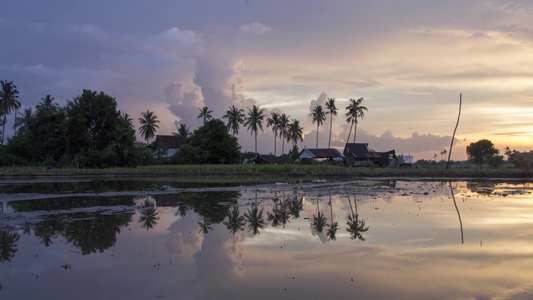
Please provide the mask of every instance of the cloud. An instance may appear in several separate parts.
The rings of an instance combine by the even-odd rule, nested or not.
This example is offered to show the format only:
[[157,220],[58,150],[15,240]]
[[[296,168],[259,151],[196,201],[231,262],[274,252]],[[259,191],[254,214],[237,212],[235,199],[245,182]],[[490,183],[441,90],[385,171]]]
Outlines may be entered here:
[[272,31],[270,27],[263,24],[259,23],[256,22],[251,25],[241,25],[239,28],[240,31],[244,33],[261,34],[267,33]]

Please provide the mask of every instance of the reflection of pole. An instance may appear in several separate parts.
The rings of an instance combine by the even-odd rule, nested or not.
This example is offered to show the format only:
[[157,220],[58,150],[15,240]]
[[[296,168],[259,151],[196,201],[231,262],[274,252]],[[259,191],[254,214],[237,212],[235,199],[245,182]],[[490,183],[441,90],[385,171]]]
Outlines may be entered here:
[[464,243],[463,230],[461,218],[458,207],[456,203],[456,201],[454,195],[453,189],[451,181],[448,183],[450,184],[450,188],[453,201],[459,218],[461,234],[461,241],[463,245]]

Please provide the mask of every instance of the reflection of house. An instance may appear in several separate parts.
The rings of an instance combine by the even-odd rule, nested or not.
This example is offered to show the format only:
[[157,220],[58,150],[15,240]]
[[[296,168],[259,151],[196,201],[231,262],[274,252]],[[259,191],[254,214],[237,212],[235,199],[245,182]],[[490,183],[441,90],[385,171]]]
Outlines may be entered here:
[[396,161],[397,158],[394,150],[389,151],[385,152],[380,152],[370,151],[368,147],[368,143],[347,143],[343,152],[346,158],[345,162],[348,166],[363,167],[384,167],[389,166],[391,160]]
[[169,157],[176,153],[179,149],[185,142],[186,138],[185,136],[169,135],[156,135],[156,139],[154,143],[154,154],[160,155],[164,157]]
[[285,155],[279,156],[259,154],[257,158],[254,160],[255,164],[261,164],[278,165],[282,165],[287,163],[287,156]]
[[344,160],[344,156],[341,152],[336,149],[316,149],[304,148],[300,153],[298,158],[301,159],[313,159],[323,161],[323,160],[332,161],[342,161]]

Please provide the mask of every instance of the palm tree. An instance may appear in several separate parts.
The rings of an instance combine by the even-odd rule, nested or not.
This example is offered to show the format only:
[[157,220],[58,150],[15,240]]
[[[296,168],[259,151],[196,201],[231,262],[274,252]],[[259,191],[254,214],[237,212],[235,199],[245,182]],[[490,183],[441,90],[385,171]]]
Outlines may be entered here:
[[221,118],[227,118],[228,120],[227,127],[228,131],[231,131],[233,136],[237,135],[238,134],[240,125],[243,124],[244,120],[244,110],[242,109],[237,109],[233,104],[227,111],[225,115]]
[[236,232],[244,230],[245,223],[245,219],[244,216],[241,216],[239,210],[237,206],[233,206],[232,210],[228,211],[227,215],[228,219],[228,221],[224,221],[223,224],[226,225],[227,229],[234,235]]
[[281,114],[279,121],[279,135],[282,140],[282,156],[284,153],[284,143],[287,138],[287,134],[289,122],[289,115],[288,117],[285,113]]
[[50,97],[52,96],[48,94],[43,98],[41,98],[41,102],[40,103],[36,105],[36,110],[41,111],[39,110],[44,110],[48,111],[52,113],[56,113],[59,109],[60,108],[58,104],[53,102],[54,101],[54,97]]
[[22,115],[23,116],[16,117],[14,126],[14,130],[16,128],[20,128],[19,131],[19,132],[24,129],[25,126],[30,123],[33,117],[33,111],[31,107],[27,108],[24,108]]
[[328,98],[327,102],[325,104],[328,111],[328,114],[330,114],[330,131],[329,136],[328,149],[330,148],[331,138],[332,128],[332,124],[333,116],[337,116],[338,112],[337,114],[338,109],[335,105],[335,98]]
[[149,140],[153,138],[155,136],[156,128],[160,127],[156,124],[160,122],[159,121],[154,113],[148,110],[145,112],[141,113],[142,117],[138,119],[141,126],[140,126],[139,130],[141,134],[145,139],[147,144],[148,144]]
[[1,85],[2,87],[0,91],[0,111],[2,111],[4,115],[3,114],[2,127],[3,125],[1,140],[1,144],[5,143],[4,142],[5,131],[5,127],[7,115],[14,111],[17,111],[21,106],[20,102],[17,100],[19,92],[13,82],[5,80],[0,80]]
[[260,109],[258,105],[254,105],[252,109],[248,108],[248,115],[245,119],[244,124],[251,132],[255,134],[255,149],[256,157],[258,156],[257,147],[257,133],[258,129],[262,129],[260,130],[263,131],[263,126],[264,110]]
[[287,140],[293,142],[293,148],[297,143],[299,141],[303,141],[303,128],[299,126],[299,121],[295,119],[294,118],[290,124],[289,122],[287,133]]
[[357,121],[358,118],[364,118],[364,112],[369,110],[364,106],[361,106],[362,101],[363,103],[364,97],[362,97],[356,100],[354,99],[349,99],[350,103],[346,108],[347,111],[345,115],[346,115],[347,119],[346,120],[350,125],[350,129],[347,141],[348,142],[351,134],[352,128],[353,127],[355,128],[354,133],[354,144],[356,140],[356,126],[358,122]]
[[267,121],[267,127],[272,127],[272,131],[274,132],[274,156],[276,156],[277,145],[276,144],[278,134],[277,133],[280,123],[280,114],[276,113],[277,112],[272,112],[271,115],[271,117],[267,118],[266,123]]
[[320,105],[315,106],[315,107],[310,115],[313,117],[313,123],[317,122],[317,135],[316,148],[318,148],[318,140],[319,126],[325,121],[326,117],[326,113],[323,109],[321,105]]
[[190,131],[190,127],[189,127],[185,124],[179,124],[175,123],[175,126],[177,130],[177,132],[172,132],[173,135],[178,136],[188,137],[191,135]]
[[212,119],[212,115],[210,114],[214,111],[208,109],[208,108],[209,107],[205,106],[201,108],[199,108],[200,114],[196,117],[199,118],[203,118],[203,124],[205,124],[206,120],[210,120]]

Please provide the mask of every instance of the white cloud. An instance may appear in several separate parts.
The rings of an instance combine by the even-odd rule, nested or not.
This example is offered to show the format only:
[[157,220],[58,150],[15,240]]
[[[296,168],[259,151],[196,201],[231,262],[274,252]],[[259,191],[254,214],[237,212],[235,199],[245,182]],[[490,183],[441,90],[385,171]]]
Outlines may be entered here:
[[272,30],[269,26],[259,23],[256,22],[251,25],[240,25],[239,30],[244,33],[261,34],[267,33],[272,31]]

